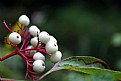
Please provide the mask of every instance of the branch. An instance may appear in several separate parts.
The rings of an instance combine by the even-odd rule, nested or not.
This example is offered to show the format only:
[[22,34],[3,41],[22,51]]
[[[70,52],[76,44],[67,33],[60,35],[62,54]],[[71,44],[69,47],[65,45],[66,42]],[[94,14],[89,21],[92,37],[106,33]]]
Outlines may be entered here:
[[16,50],[15,52],[13,52],[1,58],[0,57],[0,61],[2,61],[12,56],[17,55],[17,54]]
[[4,20],[3,23],[4,25],[11,33],[12,31],[8,26]]

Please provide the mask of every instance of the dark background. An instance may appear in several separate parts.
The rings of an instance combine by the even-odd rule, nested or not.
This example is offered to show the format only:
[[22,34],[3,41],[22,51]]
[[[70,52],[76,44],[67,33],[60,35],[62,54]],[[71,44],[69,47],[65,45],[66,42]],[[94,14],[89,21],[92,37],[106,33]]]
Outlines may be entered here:
[[[33,24],[37,25],[40,29],[41,31],[45,30],[51,34],[51,35],[55,36],[58,41],[59,49],[60,50],[61,50],[63,54],[63,58],[65,58],[71,56],[82,56],[84,55],[89,56],[93,56],[99,58],[103,60],[114,70],[121,70],[121,1],[119,0],[0,0],[0,50],[1,54],[0,56],[4,56],[5,54],[9,54],[12,50],[12,49],[8,51],[6,47],[4,47],[4,37],[6,37],[9,33],[9,32],[3,25],[3,20],[6,20],[6,22],[12,25],[13,25],[17,22],[20,15],[25,14],[29,17],[31,21],[31,25]],[[0,69],[1,67],[1,73],[0,75],[4,77],[10,77],[15,78],[14,73],[18,75],[23,77],[25,73],[24,70],[24,64],[20,57],[11,57],[14,59],[8,59],[2,63],[1,64]],[[55,76],[59,78],[59,76],[56,76],[56,72],[55,74],[48,76],[48,78],[54,80],[52,81],[56,81],[58,80],[51,78]],[[48,59],[47,64],[47,69],[49,69],[52,65]],[[2,68],[4,68],[8,69],[8,72],[4,72]],[[59,71],[57,74],[59,75],[63,75],[64,74]],[[48,81],[48,79],[46,80],[44,81]],[[10,74],[12,73],[13,75]]]

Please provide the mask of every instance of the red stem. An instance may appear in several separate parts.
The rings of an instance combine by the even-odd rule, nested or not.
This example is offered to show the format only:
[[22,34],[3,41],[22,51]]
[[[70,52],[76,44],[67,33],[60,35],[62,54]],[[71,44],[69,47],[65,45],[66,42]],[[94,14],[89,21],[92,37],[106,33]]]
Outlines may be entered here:
[[48,54],[45,49],[33,48],[29,49],[20,50],[20,52],[23,52],[31,50],[36,50],[43,53],[50,55],[52,54]]
[[27,41],[29,38],[28,34],[29,36],[29,31],[27,34],[25,31],[23,32],[24,36],[23,38],[24,38],[22,45],[20,49],[21,50],[26,46],[28,45]]
[[27,59],[24,55],[24,54],[19,51],[18,50],[18,55],[20,55],[26,63]]
[[26,38],[23,42],[22,46],[21,46],[20,50],[22,50],[26,42]]
[[4,25],[11,33],[12,31],[8,26],[4,20],[3,23]]
[[2,61],[12,56],[17,55],[17,54],[16,50],[15,52],[13,52],[1,58],[0,57],[0,61]]
[[40,76],[38,80],[35,81],[39,81],[52,72],[50,71],[47,72],[43,75],[41,77]]
[[26,45],[25,43],[24,47],[25,49],[28,45],[29,47],[29,42],[26,42]]

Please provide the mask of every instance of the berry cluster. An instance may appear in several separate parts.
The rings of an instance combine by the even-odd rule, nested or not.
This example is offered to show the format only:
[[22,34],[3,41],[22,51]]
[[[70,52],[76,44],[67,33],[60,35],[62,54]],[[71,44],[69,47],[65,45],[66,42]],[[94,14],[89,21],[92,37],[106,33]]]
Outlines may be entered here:
[[[35,80],[38,78],[36,75],[37,74],[44,71],[45,67],[45,62],[44,64],[45,59],[45,55],[43,54],[47,54],[50,58],[50,60],[54,63],[55,63],[61,60],[62,54],[58,49],[57,41],[54,37],[50,35],[45,31],[40,32],[40,30],[36,27],[38,26],[33,25],[28,28],[26,27],[28,26],[30,22],[29,18],[25,15],[21,15],[18,20],[21,25],[18,24],[18,26],[21,31],[22,32],[18,31],[12,31],[12,30],[7,24],[5,21],[3,22],[5,27],[11,32],[8,38],[8,39],[9,40],[5,39],[5,43],[10,45],[14,47],[15,49],[15,51],[11,53],[4,57],[0,58],[0,61],[2,61],[12,56],[17,55],[21,56],[24,61],[26,64],[26,76],[24,77],[28,78],[32,78],[30,79]],[[19,49],[18,45],[21,45]]]

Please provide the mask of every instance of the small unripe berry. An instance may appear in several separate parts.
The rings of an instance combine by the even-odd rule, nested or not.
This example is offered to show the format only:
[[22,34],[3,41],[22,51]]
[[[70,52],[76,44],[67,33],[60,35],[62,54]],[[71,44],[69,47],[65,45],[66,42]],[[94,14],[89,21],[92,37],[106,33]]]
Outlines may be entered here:
[[30,22],[29,18],[25,15],[22,15],[19,17],[19,21],[22,25],[27,26],[28,26]]
[[21,42],[21,37],[17,32],[13,32],[9,35],[9,39],[10,43],[16,44],[20,44]]
[[34,25],[30,27],[29,30],[30,34],[35,37],[37,36],[38,33],[39,35],[40,31],[37,27],[37,26]]
[[57,43],[57,40],[52,36],[50,36],[50,41],[55,41],[53,42]]
[[45,61],[45,57],[42,53],[38,52],[34,54],[33,59],[36,60],[41,60]]
[[46,43],[45,50],[46,48],[47,53],[52,54],[56,52],[57,50],[58,52],[58,45],[53,41],[48,41],[50,42]]
[[34,71],[39,73],[44,71],[45,67],[45,63],[41,60],[35,60],[33,63],[33,69]]
[[57,52],[51,55],[50,60],[54,63],[55,63],[61,60],[62,54],[60,51],[57,51]]
[[[30,42],[32,46],[36,47],[38,43],[39,42],[38,37],[35,37],[31,39]],[[40,47],[40,44],[39,45]]]
[[39,37],[39,39],[41,42],[46,44],[50,39],[50,38],[49,34],[45,31],[41,31],[43,32],[40,32]]

